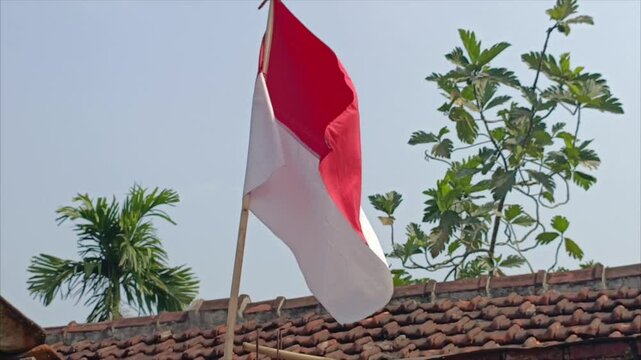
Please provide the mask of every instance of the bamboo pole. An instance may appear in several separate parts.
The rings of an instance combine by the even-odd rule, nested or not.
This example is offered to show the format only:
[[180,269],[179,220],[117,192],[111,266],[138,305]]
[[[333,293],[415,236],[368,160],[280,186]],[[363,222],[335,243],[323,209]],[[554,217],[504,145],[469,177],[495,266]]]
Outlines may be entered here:
[[238,306],[238,299],[245,243],[249,213],[250,197],[250,193],[243,196],[238,235],[231,288],[228,306],[227,322],[227,326],[224,349],[224,360],[232,360],[233,350],[234,330]]
[[275,349],[250,343],[245,342],[243,345],[244,350],[250,352],[257,352],[264,355],[268,356],[274,359],[293,360],[326,360],[330,358],[311,355],[297,353],[289,351]]
[[274,10],[273,5],[273,1],[270,0],[269,12],[265,37],[264,51],[263,58],[263,64],[262,73],[267,74],[268,69],[269,65],[271,46],[272,41],[273,23],[273,14]]
[[[247,228],[250,204],[250,193],[243,195],[242,203],[234,265],[228,308],[227,321],[227,329],[225,337],[224,352],[224,360],[232,360],[233,352],[234,330],[237,315],[239,291]],[[262,73],[265,74],[269,65],[269,56],[271,48],[273,16],[273,2],[270,1],[269,13],[268,17],[264,48]]]

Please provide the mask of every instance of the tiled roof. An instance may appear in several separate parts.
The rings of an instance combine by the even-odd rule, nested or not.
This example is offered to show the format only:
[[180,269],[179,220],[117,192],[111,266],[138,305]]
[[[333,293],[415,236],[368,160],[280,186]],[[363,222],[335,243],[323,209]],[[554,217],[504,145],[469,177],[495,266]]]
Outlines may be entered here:
[[[254,303],[246,306],[243,312],[244,319],[236,326],[235,351],[238,359],[255,359],[257,354],[245,352],[241,346],[244,341],[274,348],[338,359],[450,358],[455,359],[588,359],[597,358],[635,359],[641,355],[641,265],[608,269],[598,268],[557,274],[536,274],[495,278],[487,285],[487,278],[428,284],[397,288],[395,296],[388,306],[362,321],[349,324],[338,324],[309,297],[305,298]],[[48,342],[67,360],[165,359],[179,360],[214,359],[221,357],[226,329],[224,324],[226,300],[202,302],[197,310],[143,318],[123,319],[116,322],[80,325],[73,323],[66,327],[49,329]],[[180,331],[186,323],[199,326]]]
[[27,317],[1,296],[0,297],[0,355],[7,354],[14,354],[26,352],[35,347],[45,342],[46,335],[43,329]]
[[23,314],[4,298],[0,295],[0,359],[18,359],[29,358],[33,360],[61,360],[61,356],[48,345],[44,344],[46,336],[45,331],[34,322]]

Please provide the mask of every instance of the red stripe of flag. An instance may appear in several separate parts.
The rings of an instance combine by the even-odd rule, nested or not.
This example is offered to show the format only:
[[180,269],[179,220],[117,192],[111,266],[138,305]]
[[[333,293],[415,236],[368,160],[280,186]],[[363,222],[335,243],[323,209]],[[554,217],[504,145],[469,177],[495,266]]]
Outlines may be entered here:
[[[268,72],[264,74],[276,119],[286,126],[305,146],[320,157],[319,170],[326,188],[334,202],[355,230],[360,233],[364,240],[359,219],[361,199],[361,152],[358,103],[353,83],[334,52],[304,26],[284,5],[280,0],[273,0],[273,29]],[[261,72],[262,70],[262,50],[261,52]]]

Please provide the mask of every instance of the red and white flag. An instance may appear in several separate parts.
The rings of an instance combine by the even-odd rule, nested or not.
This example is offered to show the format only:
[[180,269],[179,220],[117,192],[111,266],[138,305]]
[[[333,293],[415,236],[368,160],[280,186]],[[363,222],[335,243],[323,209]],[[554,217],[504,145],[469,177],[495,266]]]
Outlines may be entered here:
[[380,244],[361,207],[361,150],[358,106],[356,92],[350,78],[333,51],[308,30],[279,0],[273,0],[273,20],[270,51],[261,50],[260,69],[254,92],[249,150],[244,192],[251,195],[250,210],[279,238],[291,249],[310,289],[317,299],[336,320],[343,323],[357,321],[386,305],[393,292],[392,278]]

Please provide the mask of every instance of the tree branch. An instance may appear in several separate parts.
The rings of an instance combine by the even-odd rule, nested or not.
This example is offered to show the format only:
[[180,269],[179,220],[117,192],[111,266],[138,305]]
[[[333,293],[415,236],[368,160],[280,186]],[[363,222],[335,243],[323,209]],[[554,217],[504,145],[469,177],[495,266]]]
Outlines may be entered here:
[[[558,26],[558,24],[556,24],[546,30],[546,36],[543,48],[541,54],[541,58],[540,58],[531,90],[536,96],[537,85],[540,75],[544,57],[546,52],[551,34]],[[534,119],[536,111],[536,104],[532,104],[530,112],[530,119],[528,130],[526,135],[523,140],[522,145],[524,145],[528,142],[534,127]]]
[[574,136],[573,143],[573,147],[576,143],[581,121],[581,106],[577,106],[577,122],[575,131]]
[[455,148],[451,151],[453,152],[457,151],[471,148],[489,143],[491,143],[491,140],[486,140],[488,141],[485,141],[473,144],[467,146],[457,147],[459,148]]
[[561,246],[563,243],[563,234],[561,234],[561,237],[558,245],[556,249],[555,255],[555,259],[553,265],[548,268],[548,272],[555,268],[558,262],[558,258]]
[[452,163],[446,160],[433,156],[428,153],[429,150],[425,150],[424,155],[426,161],[433,160],[441,162],[446,164],[451,167]]

